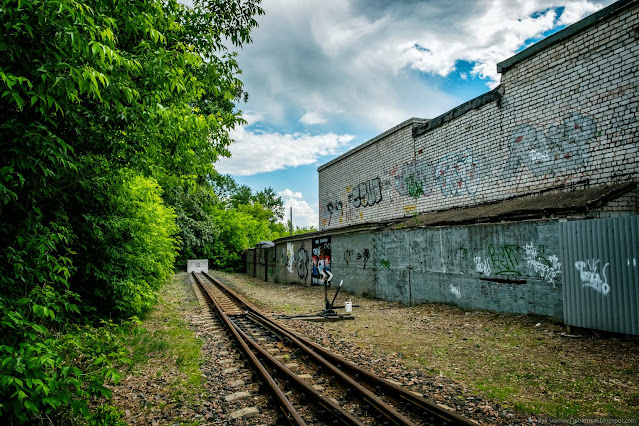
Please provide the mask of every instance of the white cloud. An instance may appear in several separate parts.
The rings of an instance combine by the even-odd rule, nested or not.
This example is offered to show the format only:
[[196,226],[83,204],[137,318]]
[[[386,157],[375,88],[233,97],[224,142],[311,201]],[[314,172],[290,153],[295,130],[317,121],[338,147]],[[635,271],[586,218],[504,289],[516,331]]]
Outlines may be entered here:
[[590,14],[600,9],[600,5],[593,4],[589,2],[586,1],[576,2],[566,5],[565,9],[559,20],[558,25],[569,25],[579,20],[585,16]]
[[299,121],[305,124],[312,125],[317,124],[321,124],[325,123],[329,120],[320,114],[321,113],[315,112],[308,112],[301,117]]
[[281,196],[284,203],[285,211],[285,216],[284,221],[287,222],[290,218],[290,208],[293,207],[293,225],[297,227],[308,227],[313,226],[317,228],[319,225],[319,217],[317,209],[312,207],[308,202],[304,200],[301,192],[294,192],[288,188],[283,191],[278,192],[278,195]]
[[[357,127],[383,131],[410,117],[432,118],[466,100],[446,93],[440,88],[428,85],[418,74],[447,76],[454,71],[460,59],[475,64],[469,76],[484,78],[491,87],[499,82],[495,64],[512,56],[528,40],[540,37],[543,33],[560,25],[568,25],[601,8],[613,0],[513,0],[503,1],[431,0],[396,2],[385,0],[264,0],[262,4],[266,14],[258,19],[260,26],[253,31],[253,43],[245,47],[238,57],[252,108],[263,112],[265,121],[278,125],[288,120],[292,111],[297,111],[296,119],[305,124],[332,124],[337,119]],[[566,8],[558,19],[559,7]]]
[[302,193],[298,191],[299,192],[294,192],[288,188],[283,191],[279,191],[277,194],[284,199],[292,198],[295,199],[302,199],[303,197]]
[[277,132],[254,132],[240,126],[230,132],[231,136],[235,141],[230,147],[232,158],[223,158],[215,165],[219,172],[242,176],[246,176],[283,169],[289,167],[313,164],[322,156],[339,154],[355,137],[351,135],[330,133],[317,135],[305,133],[284,134]]

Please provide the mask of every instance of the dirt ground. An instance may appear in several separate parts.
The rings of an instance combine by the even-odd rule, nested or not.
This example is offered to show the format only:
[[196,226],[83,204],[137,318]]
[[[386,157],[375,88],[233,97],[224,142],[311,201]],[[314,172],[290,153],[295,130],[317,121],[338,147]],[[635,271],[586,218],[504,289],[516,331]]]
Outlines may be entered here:
[[[437,379],[457,388],[456,401],[445,400],[441,402],[449,405],[458,403],[468,410],[476,409],[492,415],[496,423],[508,423],[509,416],[530,416],[529,422],[606,424],[613,423],[639,423],[639,337],[606,334],[587,330],[569,330],[563,325],[539,316],[503,314],[465,310],[442,304],[425,304],[413,307],[369,299],[344,292],[338,296],[336,307],[351,299],[354,305],[352,321],[312,323],[298,320],[286,320],[287,325],[304,333],[350,358],[370,360],[371,367],[380,374],[426,393],[433,390],[424,385],[420,388],[420,382],[428,383],[438,390]],[[324,288],[287,284],[267,283],[244,275],[213,272],[215,276],[245,296],[267,312],[289,315],[318,312],[323,309]]]

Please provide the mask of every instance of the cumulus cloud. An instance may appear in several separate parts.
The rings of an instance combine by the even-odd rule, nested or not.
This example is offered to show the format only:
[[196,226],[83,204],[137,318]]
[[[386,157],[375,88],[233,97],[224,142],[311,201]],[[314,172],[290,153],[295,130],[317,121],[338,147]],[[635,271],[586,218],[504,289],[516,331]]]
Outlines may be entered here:
[[353,139],[354,135],[330,133],[315,135],[307,133],[289,133],[254,131],[248,130],[244,125],[231,131],[231,137],[236,141],[230,146],[231,158],[223,158],[216,165],[218,172],[242,176],[247,176],[259,173],[275,171],[290,167],[313,164],[322,156],[335,155],[344,150]]
[[325,123],[329,120],[323,116],[319,113],[315,112],[308,112],[302,116],[299,121],[305,124],[312,125],[317,124],[321,124]]
[[319,217],[317,211],[317,205],[312,206],[307,201],[303,200],[303,196],[301,192],[295,192],[287,188],[283,191],[278,192],[278,195],[283,199],[285,210],[285,222],[290,219],[289,214],[291,206],[293,210],[293,225],[297,227],[308,227],[313,226],[317,228],[319,225]]
[[288,188],[283,191],[278,192],[278,195],[284,199],[290,199],[288,198],[297,199],[302,199],[303,197],[302,193],[298,191],[294,192]]
[[313,0],[293,2],[289,0],[265,0],[262,4],[266,14],[259,18],[260,27],[253,32],[254,43],[246,47],[237,58],[244,71],[243,80],[254,102],[270,123],[283,123],[290,111],[298,109],[301,123],[312,125],[343,121],[382,131],[412,116],[432,118],[459,104],[460,99],[424,82],[418,75],[448,76],[455,71],[459,60],[474,64],[469,76],[483,78],[490,87],[498,84],[497,63],[510,57],[532,40],[561,25],[568,25],[612,2],[612,0],[528,0],[512,1],[420,0],[399,2],[388,0]]

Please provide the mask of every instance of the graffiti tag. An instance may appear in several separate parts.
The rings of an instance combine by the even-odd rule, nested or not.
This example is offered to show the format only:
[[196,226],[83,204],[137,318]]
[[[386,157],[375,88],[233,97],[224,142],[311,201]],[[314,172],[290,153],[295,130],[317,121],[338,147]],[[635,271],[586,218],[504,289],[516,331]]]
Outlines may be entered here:
[[496,270],[495,275],[506,274],[511,274],[522,275],[518,270],[519,263],[517,259],[517,250],[519,250],[519,246],[515,245],[505,245],[499,248],[497,248],[490,246],[488,248],[489,255],[493,265]]
[[519,175],[520,171],[524,166],[533,177],[553,176],[562,172],[578,169],[588,161],[588,144],[593,140],[597,133],[597,127],[594,119],[579,113],[571,113],[559,124],[551,126],[544,132],[528,123],[522,124],[515,129],[508,141],[510,153],[502,172],[502,178],[511,185]]
[[416,198],[425,195],[429,195],[432,190],[432,167],[430,163],[423,161],[414,160],[405,163],[400,167],[396,166],[389,172],[390,176],[394,178],[394,184],[395,188],[400,195],[409,196]]
[[333,212],[335,211],[335,216],[339,215],[339,222],[342,223],[343,205],[341,201],[337,201],[335,204],[331,202],[327,203],[326,209],[329,214],[328,225],[329,227],[333,216]]
[[534,246],[532,242],[524,246],[525,257],[528,267],[536,273],[547,282],[550,283],[555,284],[554,280],[557,274],[561,272],[561,264],[557,256],[552,255],[547,258],[539,254],[538,248]]
[[488,259],[484,259],[483,261],[481,257],[476,257],[475,256],[474,261],[476,265],[476,271],[480,273],[480,274],[489,275],[491,274],[491,267]]
[[309,255],[306,249],[302,245],[295,255],[296,269],[297,269],[298,277],[304,281],[306,281],[308,274],[309,259]]
[[456,196],[467,194],[472,196],[476,193],[480,183],[481,173],[481,169],[479,163],[474,158],[470,150],[468,148],[458,154],[451,153],[442,157],[438,162],[435,168],[435,182],[441,189],[443,195],[447,196],[451,195]]
[[597,272],[600,260],[591,259],[593,260],[581,261],[575,262],[575,268],[579,271],[582,287],[590,287],[597,291],[605,296],[610,292],[611,288],[608,282],[605,272],[610,263],[606,263],[601,270],[601,274]]
[[456,296],[457,298],[461,298],[461,293],[460,288],[455,286],[452,284],[449,285],[450,292]]
[[355,186],[349,196],[349,200],[355,208],[372,206],[382,201],[382,195],[381,180],[379,177],[372,179]]

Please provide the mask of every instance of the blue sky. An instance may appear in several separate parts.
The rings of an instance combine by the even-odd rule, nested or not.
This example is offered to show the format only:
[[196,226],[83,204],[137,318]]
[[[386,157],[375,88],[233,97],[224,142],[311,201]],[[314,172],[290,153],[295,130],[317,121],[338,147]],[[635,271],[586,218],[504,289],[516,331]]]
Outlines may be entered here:
[[249,95],[249,102],[238,105],[249,124],[232,131],[231,159],[222,159],[216,166],[220,172],[230,174],[239,182],[257,190],[270,186],[281,195],[287,208],[293,206],[293,223],[298,226],[318,226],[318,182],[317,167],[411,117],[433,118],[470,99],[482,94],[499,84],[496,64],[541,39],[610,4],[611,0],[507,0],[501,1],[441,0],[262,0],[265,15],[258,18],[259,26],[252,33],[253,42],[240,50],[237,59],[243,71],[241,78]]

